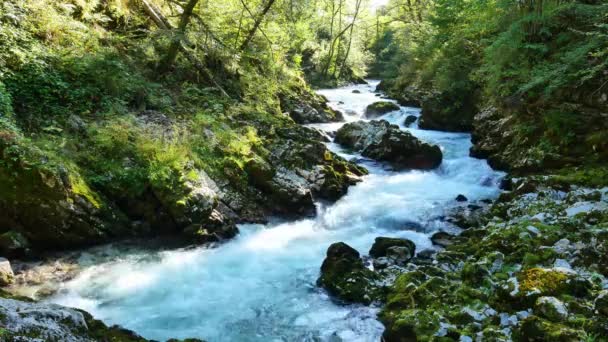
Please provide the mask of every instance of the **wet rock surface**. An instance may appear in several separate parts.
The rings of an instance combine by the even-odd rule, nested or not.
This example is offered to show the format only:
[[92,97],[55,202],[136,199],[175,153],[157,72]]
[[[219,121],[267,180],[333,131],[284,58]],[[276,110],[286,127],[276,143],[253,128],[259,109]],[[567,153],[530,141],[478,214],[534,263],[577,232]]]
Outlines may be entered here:
[[365,122],[361,121],[346,124],[337,131],[335,141],[345,146],[360,152],[364,156],[380,161],[385,161],[391,164],[395,169],[432,169],[438,167],[441,163],[443,155],[439,147],[422,142],[408,132],[401,131],[398,126],[389,124],[386,120]]
[[104,340],[131,342],[130,341],[143,342],[147,340],[130,331],[117,326],[108,327],[100,321],[93,319],[91,315],[83,311],[54,304],[45,304],[13,299],[0,294],[0,322],[3,328],[2,338],[8,341],[53,341],[90,342]]
[[365,116],[368,118],[375,118],[383,115],[390,112],[400,110],[400,107],[396,104],[392,102],[386,101],[380,101],[371,104],[366,107],[365,112]]
[[[528,184],[534,181],[535,187],[523,192],[514,191],[508,199],[498,200],[487,209],[476,209],[480,217],[468,221],[466,230],[458,237],[434,235],[432,239],[436,243],[449,238],[437,254],[429,253],[430,264],[420,255],[412,259],[390,287],[380,317],[387,328],[383,336],[386,341],[430,340],[439,337],[449,340],[497,340],[578,341],[593,335],[602,336],[608,332],[608,326],[605,322],[608,280],[606,256],[600,255],[607,245],[608,235],[604,233],[608,223],[608,188],[593,189],[579,188],[563,191],[563,186],[550,177],[526,180]],[[459,207],[468,210],[467,206]]]
[[404,121],[404,125],[407,127],[411,126],[414,123],[418,120],[418,117],[414,115],[408,115]]
[[389,254],[389,249],[396,247],[402,247],[407,251],[406,255],[411,259],[415,254],[416,250],[416,246],[411,240],[398,238],[382,237],[377,237],[374,242],[369,252],[369,255],[374,258],[385,257]]
[[338,122],[343,120],[343,115],[338,111],[334,110],[327,105],[326,99],[321,96],[311,92],[303,91],[298,91],[297,93],[291,94],[279,94],[281,110],[286,113],[297,123],[302,124],[321,123]]
[[0,257],[0,287],[9,285],[13,283],[14,281],[14,275],[10,262],[5,258]]
[[332,244],[328,249],[326,257],[321,267],[321,275],[317,281],[317,285],[325,289],[333,296],[343,301],[369,304],[380,296],[380,289],[374,284],[378,277],[376,274],[365,267],[361,259],[358,251],[344,243],[340,242]]

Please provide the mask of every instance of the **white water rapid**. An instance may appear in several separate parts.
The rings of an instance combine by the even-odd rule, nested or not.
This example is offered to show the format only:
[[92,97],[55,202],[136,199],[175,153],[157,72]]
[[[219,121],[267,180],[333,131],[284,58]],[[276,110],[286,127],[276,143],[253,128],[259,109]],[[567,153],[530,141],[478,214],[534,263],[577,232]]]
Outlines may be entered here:
[[[84,309],[109,324],[119,324],[151,339],[198,337],[211,342],[224,341],[378,341],[384,327],[376,320],[377,309],[354,305],[344,306],[334,303],[315,283],[327,248],[332,242],[345,241],[365,255],[376,236],[404,237],[416,242],[417,251],[433,247],[428,236],[445,225],[440,218],[445,209],[456,204],[454,198],[460,193],[472,200],[491,198],[498,194],[497,184],[502,174],[492,170],[485,161],[469,158],[470,135],[404,128],[402,124],[407,114],[419,115],[419,109],[403,107],[398,111],[387,114],[383,118],[408,130],[421,139],[441,146],[445,157],[440,168],[427,172],[415,171],[393,172],[377,163],[344,153],[336,144],[329,144],[330,148],[347,158],[355,158],[371,171],[362,183],[350,188],[348,194],[336,203],[325,207],[320,204],[317,218],[264,225],[241,225],[239,237],[214,249],[197,248],[157,252],[141,251],[113,252],[97,248],[97,253],[112,253],[101,262],[95,260],[94,252],[85,253],[81,258],[83,264],[89,264],[76,278],[63,284],[59,294],[51,298],[52,302]],[[365,106],[381,99],[373,93],[376,83],[319,91],[329,99],[331,105],[345,113],[347,121],[360,120]],[[311,126],[327,130],[336,130],[342,123]]]

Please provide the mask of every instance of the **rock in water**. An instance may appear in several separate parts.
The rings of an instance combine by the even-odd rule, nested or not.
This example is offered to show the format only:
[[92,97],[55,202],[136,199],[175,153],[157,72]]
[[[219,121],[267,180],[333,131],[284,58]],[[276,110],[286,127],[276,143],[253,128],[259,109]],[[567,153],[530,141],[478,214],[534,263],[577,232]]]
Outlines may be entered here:
[[464,202],[468,201],[467,197],[461,194],[460,194],[454,199],[459,202]]
[[342,242],[331,244],[327,251],[327,256],[321,267],[321,275],[317,281],[317,285],[324,288],[332,295],[347,302],[355,302],[369,304],[374,300],[378,299],[380,294],[379,289],[374,283],[377,278],[376,274],[365,267],[357,251],[348,245]]
[[356,89],[351,92],[354,94],[360,94],[361,92],[362,91]]
[[408,250],[408,254],[410,259],[414,256],[416,248],[415,244],[411,240],[398,238],[382,237],[377,237],[369,252],[369,255],[374,258],[386,257],[389,253],[389,249],[396,247],[402,247]]
[[453,236],[445,232],[440,231],[433,234],[430,239],[434,245],[438,245],[442,247],[446,247],[452,244],[453,242]]
[[335,141],[345,146],[360,152],[364,156],[380,161],[384,161],[388,162],[396,169],[433,169],[439,166],[442,160],[442,153],[439,147],[422,142],[408,132],[401,131],[398,126],[392,125],[384,120],[367,122],[361,121],[346,124],[337,131]]
[[412,124],[417,121],[418,118],[414,115],[408,115],[405,120],[404,123],[405,126],[408,127]]
[[7,259],[0,257],[0,287],[2,286],[6,286],[12,284],[14,280],[14,274],[9,261]]
[[369,118],[374,118],[383,115],[392,111],[395,111],[401,109],[398,105],[392,102],[384,101],[379,101],[368,105],[365,111],[365,116]]

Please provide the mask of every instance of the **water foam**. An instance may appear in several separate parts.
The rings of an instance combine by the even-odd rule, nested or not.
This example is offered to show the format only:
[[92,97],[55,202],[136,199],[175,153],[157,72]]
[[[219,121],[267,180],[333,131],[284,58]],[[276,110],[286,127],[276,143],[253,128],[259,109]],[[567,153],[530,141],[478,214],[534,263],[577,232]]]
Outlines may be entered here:
[[[87,310],[108,323],[122,325],[152,339],[198,337],[213,341],[378,341],[384,327],[376,319],[377,309],[355,305],[341,306],[332,301],[315,283],[327,247],[333,242],[345,241],[366,255],[375,237],[384,235],[408,238],[415,242],[418,250],[431,247],[430,234],[441,226],[438,219],[446,207],[454,204],[455,195],[462,194],[473,200],[495,196],[498,192],[497,183],[501,175],[493,171],[486,162],[468,157],[470,135],[405,128],[402,123],[406,115],[419,115],[419,109],[403,107],[398,111],[386,114],[384,118],[426,141],[441,145],[445,157],[441,168],[431,171],[393,172],[384,165],[370,161],[330,143],[328,147],[347,158],[358,158],[371,172],[362,183],[350,188],[347,195],[334,204],[322,208],[316,218],[265,225],[242,225],[240,236],[216,249],[198,248],[159,252],[141,250],[117,255],[95,263],[95,256],[89,256],[90,265],[75,279],[64,284],[61,292],[50,301]],[[360,120],[366,106],[380,99],[373,93],[377,81],[370,84],[321,91],[330,101],[330,105],[346,113],[346,121]],[[341,124],[313,125],[328,131],[337,130]],[[352,93],[356,88],[361,94]]]

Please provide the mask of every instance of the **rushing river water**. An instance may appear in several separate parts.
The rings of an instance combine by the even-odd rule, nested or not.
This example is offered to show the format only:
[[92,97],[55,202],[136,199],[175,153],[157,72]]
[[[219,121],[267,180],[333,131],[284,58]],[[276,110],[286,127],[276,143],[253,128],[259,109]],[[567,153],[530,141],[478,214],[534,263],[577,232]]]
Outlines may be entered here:
[[[121,325],[151,339],[196,337],[216,341],[378,341],[384,327],[375,319],[377,309],[357,305],[343,306],[336,304],[315,284],[327,248],[332,242],[345,241],[365,255],[376,236],[395,236],[408,238],[416,243],[418,251],[433,247],[428,237],[436,230],[446,227],[439,218],[447,207],[456,205],[454,198],[460,193],[472,200],[495,197],[498,192],[497,184],[501,174],[493,171],[485,161],[469,158],[470,135],[421,130],[411,127],[411,132],[421,139],[440,145],[444,154],[443,164],[437,170],[426,172],[416,171],[392,172],[380,164],[344,152],[335,144],[328,144],[332,150],[348,158],[355,158],[371,171],[362,183],[350,188],[348,194],[336,203],[328,206],[319,205],[317,218],[264,225],[240,225],[241,235],[216,249],[203,248],[157,252],[132,251],[128,253],[117,253],[101,262],[92,262],[75,279],[63,284],[62,291],[50,301],[87,310],[108,323]],[[344,112],[347,121],[360,120],[365,106],[380,99],[373,93],[377,81],[369,84],[319,91],[329,99],[332,106]],[[402,124],[407,115],[419,115],[419,109],[403,107],[398,111],[387,114],[383,118],[404,128]],[[330,131],[338,128],[341,124],[312,125]],[[87,264],[86,253],[81,259]],[[356,89],[362,93],[352,93]]]

